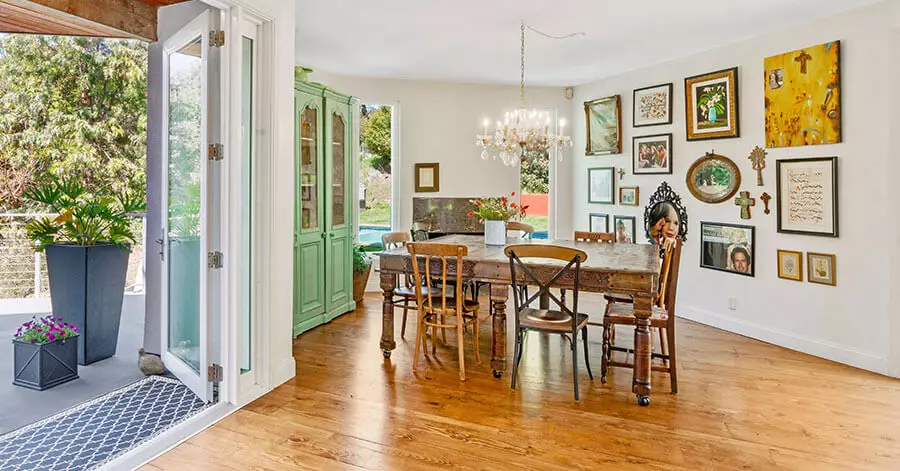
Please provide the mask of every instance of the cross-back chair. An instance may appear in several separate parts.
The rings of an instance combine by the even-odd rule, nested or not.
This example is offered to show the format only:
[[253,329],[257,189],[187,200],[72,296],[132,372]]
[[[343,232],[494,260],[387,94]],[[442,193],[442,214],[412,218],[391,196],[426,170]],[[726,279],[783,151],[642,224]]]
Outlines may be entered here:
[[527,239],[531,239],[533,234],[535,230],[532,225],[516,221],[508,221],[506,227],[507,232],[512,231],[518,231],[522,233],[522,238]]
[[613,244],[615,243],[615,233],[596,232],[580,231],[575,231],[574,236],[574,240],[578,241]]
[[[436,353],[436,334],[438,329],[456,329],[457,335],[460,380],[466,381],[463,334],[466,327],[472,326],[474,335],[473,342],[475,361],[480,363],[478,344],[479,333],[478,320],[479,302],[465,299],[463,289],[463,278],[460,272],[463,265],[463,257],[467,255],[468,250],[465,245],[412,242],[406,245],[411,257],[415,279],[425,281],[424,285],[417,283],[415,289],[418,313],[415,354],[412,370],[417,371],[420,346],[427,352],[426,335],[427,328],[432,328],[432,354]],[[425,288],[432,286],[438,281],[442,287],[453,286],[450,295],[445,288],[436,293]],[[448,277],[448,267],[452,265],[457,273],[454,277]],[[451,319],[457,322],[450,323]]]
[[[407,315],[410,308],[413,307],[416,301],[415,284],[415,277],[408,275],[403,276],[403,283],[399,282],[399,275],[394,275],[397,280],[396,287],[393,292],[394,297],[392,301],[395,308],[403,307],[403,312],[401,328],[401,338],[405,338],[405,333],[407,322]],[[403,232],[390,232],[382,235],[382,243],[385,250],[390,250],[403,247],[412,240],[409,233]],[[429,291],[437,292],[438,288],[429,288]]]
[[[529,244],[508,246],[504,252],[509,259],[515,312],[515,350],[511,381],[511,388],[516,389],[517,371],[522,358],[525,336],[528,331],[562,334],[569,342],[573,356],[573,379],[575,401],[579,400],[578,375],[578,336],[581,331],[584,344],[585,361],[589,376],[593,380],[590,367],[587,331],[588,315],[578,312],[578,299],[581,263],[587,260],[587,254],[581,250],[565,247]],[[552,274],[546,279],[542,279],[526,264],[525,259],[550,259],[566,262],[563,267],[551,266]],[[560,279],[569,279],[573,280],[571,309],[550,291],[550,286]],[[559,309],[536,309],[528,306],[542,296],[547,296]],[[519,288],[523,282],[527,285],[537,286],[537,292],[529,296],[525,291]],[[547,269],[541,269],[540,273],[549,273]]]

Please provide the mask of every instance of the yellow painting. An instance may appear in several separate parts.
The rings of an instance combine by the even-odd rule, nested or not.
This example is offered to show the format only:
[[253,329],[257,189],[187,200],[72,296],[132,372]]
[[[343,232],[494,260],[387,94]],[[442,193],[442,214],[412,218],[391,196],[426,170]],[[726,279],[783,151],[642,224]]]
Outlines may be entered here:
[[764,62],[765,72],[765,127],[767,148],[841,143],[840,50],[840,41],[835,41],[766,58]]

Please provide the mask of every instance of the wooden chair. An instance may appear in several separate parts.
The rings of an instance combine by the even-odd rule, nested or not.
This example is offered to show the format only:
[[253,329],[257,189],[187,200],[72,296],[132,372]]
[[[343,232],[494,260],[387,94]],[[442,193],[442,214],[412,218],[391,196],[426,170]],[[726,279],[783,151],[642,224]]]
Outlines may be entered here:
[[[651,370],[665,372],[670,375],[671,389],[672,394],[677,393],[676,348],[675,343],[675,306],[679,273],[682,240],[679,238],[666,240],[664,254],[661,266],[660,285],[659,293],[653,305],[650,320],[650,327],[658,329],[659,333],[661,353],[651,353],[651,359],[662,359],[662,365],[652,365]],[[634,354],[633,349],[616,346],[609,332],[617,325],[635,325],[635,319],[633,315],[633,304],[621,303],[607,303],[603,321],[603,354],[601,368],[601,382],[605,383],[609,366],[634,368],[632,363],[613,361],[612,351]]]
[[[399,278],[393,293],[395,297],[391,300],[394,304],[395,308],[403,307],[403,314],[401,328],[401,338],[405,338],[405,334],[408,310],[412,307],[411,303],[416,303],[415,280],[414,276],[406,275],[403,284],[399,283]],[[411,238],[410,234],[403,232],[390,232],[382,235],[382,243],[385,250],[390,250],[405,246],[409,242]],[[439,288],[430,288],[429,292],[439,293]]]
[[[417,371],[420,345],[427,351],[425,332],[430,326],[432,330],[432,354],[436,354],[436,338],[437,329],[456,329],[458,346],[460,380],[465,381],[465,366],[463,336],[464,328],[471,325],[474,333],[473,343],[475,360],[480,363],[478,344],[479,335],[478,316],[479,306],[478,301],[465,300],[461,273],[453,279],[447,276],[448,262],[454,263],[458,271],[462,265],[462,261],[469,249],[464,245],[427,243],[407,243],[407,248],[413,261],[414,278],[418,280],[424,278],[425,282],[424,286],[417,283],[415,288],[418,311],[418,318],[415,353],[413,371]],[[433,281],[439,281],[445,286],[453,286],[452,294],[448,296],[446,290],[442,290],[438,293],[433,293],[423,288],[433,285]],[[456,323],[446,323],[455,317]],[[435,275],[439,276],[439,280],[435,280]]]
[[[588,315],[578,312],[578,301],[580,270],[581,263],[587,259],[587,254],[583,251],[572,248],[531,244],[507,246],[505,253],[509,258],[515,310],[515,350],[511,381],[511,388],[516,389],[517,370],[521,360],[525,335],[529,331],[561,334],[569,341],[573,357],[573,376],[575,401],[579,400],[577,351],[579,330],[581,331],[584,344],[585,361],[589,376],[593,380],[592,373],[590,369],[587,330]],[[547,280],[540,280],[522,260],[528,258],[553,259],[568,263],[557,271]],[[574,275],[572,293],[572,309],[550,291],[550,285],[560,278]],[[529,308],[530,304],[542,295],[547,296],[557,305],[558,310]],[[529,297],[519,288],[521,282],[538,287],[537,293]]]
[[578,241],[613,244],[615,243],[615,234],[613,233],[579,231],[575,231],[574,236],[574,240]]
[[514,221],[508,221],[506,226],[507,232],[512,231],[518,231],[522,233],[522,238],[527,239],[531,239],[533,234],[535,230],[533,226],[525,223]]

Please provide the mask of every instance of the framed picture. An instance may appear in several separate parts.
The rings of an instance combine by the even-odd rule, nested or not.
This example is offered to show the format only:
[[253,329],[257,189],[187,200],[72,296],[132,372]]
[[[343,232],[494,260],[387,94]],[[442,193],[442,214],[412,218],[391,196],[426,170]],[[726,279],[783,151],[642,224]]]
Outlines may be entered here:
[[738,67],[685,78],[685,108],[687,141],[739,137],[738,74]]
[[603,167],[601,168],[592,168],[588,169],[589,186],[588,190],[588,203],[615,204],[615,179],[614,177],[615,167]]
[[619,204],[627,206],[639,206],[639,187],[635,186],[624,186],[619,188]]
[[586,121],[587,139],[586,155],[596,155],[617,154],[621,152],[621,102],[620,95],[616,95],[591,101],[584,103]]
[[672,115],[672,96],[673,84],[669,83],[633,90],[633,127],[638,127],[671,124],[673,120]]
[[664,240],[679,237],[686,242],[688,229],[688,215],[680,197],[666,182],[662,182],[655,192],[651,195],[648,204],[644,209],[644,225],[646,237],[652,242],[660,243]]
[[636,232],[635,225],[636,218],[632,216],[614,216],[614,231],[616,243],[635,243]]
[[836,286],[836,280],[835,271],[836,259],[835,255],[809,252],[807,255],[807,260],[808,272],[807,277],[809,282],[814,283]]
[[838,216],[837,157],[785,159],[776,161],[777,195],[777,232],[834,237],[838,237]]
[[632,148],[633,156],[633,174],[637,175],[644,174],[672,174],[672,134],[660,134],[658,135],[653,135],[633,137],[633,144]]
[[[840,143],[842,139],[841,111],[840,40],[818,45],[769,57],[764,59],[765,81],[765,146],[770,148]],[[811,100],[798,100],[798,97],[812,97]]]
[[724,156],[712,153],[708,153],[692,164],[687,173],[686,178],[687,187],[694,197],[703,202],[714,204],[729,200],[739,189],[741,182],[741,173],[736,163]]
[[755,258],[755,227],[747,226],[709,222],[701,222],[701,254],[700,267],[733,273],[746,276],[755,276],[754,262]]
[[589,218],[589,232],[598,232],[609,233],[609,217],[607,214],[597,213],[590,213]]
[[778,277],[784,279],[803,282],[803,256],[802,252],[785,250],[781,250],[777,250]]
[[439,163],[422,163],[414,165],[415,173],[415,192],[439,192]]

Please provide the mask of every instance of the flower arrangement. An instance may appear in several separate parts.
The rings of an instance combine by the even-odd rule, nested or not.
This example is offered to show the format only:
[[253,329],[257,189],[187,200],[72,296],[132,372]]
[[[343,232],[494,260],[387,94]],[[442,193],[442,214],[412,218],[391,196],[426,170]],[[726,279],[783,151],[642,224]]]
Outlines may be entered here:
[[480,221],[507,221],[517,219],[525,216],[528,205],[521,206],[510,199],[516,195],[514,191],[508,196],[494,197],[484,198],[476,200],[469,200],[476,206],[476,210],[467,213],[469,217],[479,217]]
[[63,318],[55,318],[51,316],[47,316],[39,319],[33,318],[18,328],[14,335],[14,340],[25,343],[40,345],[74,337],[78,335],[79,327],[63,322]]

